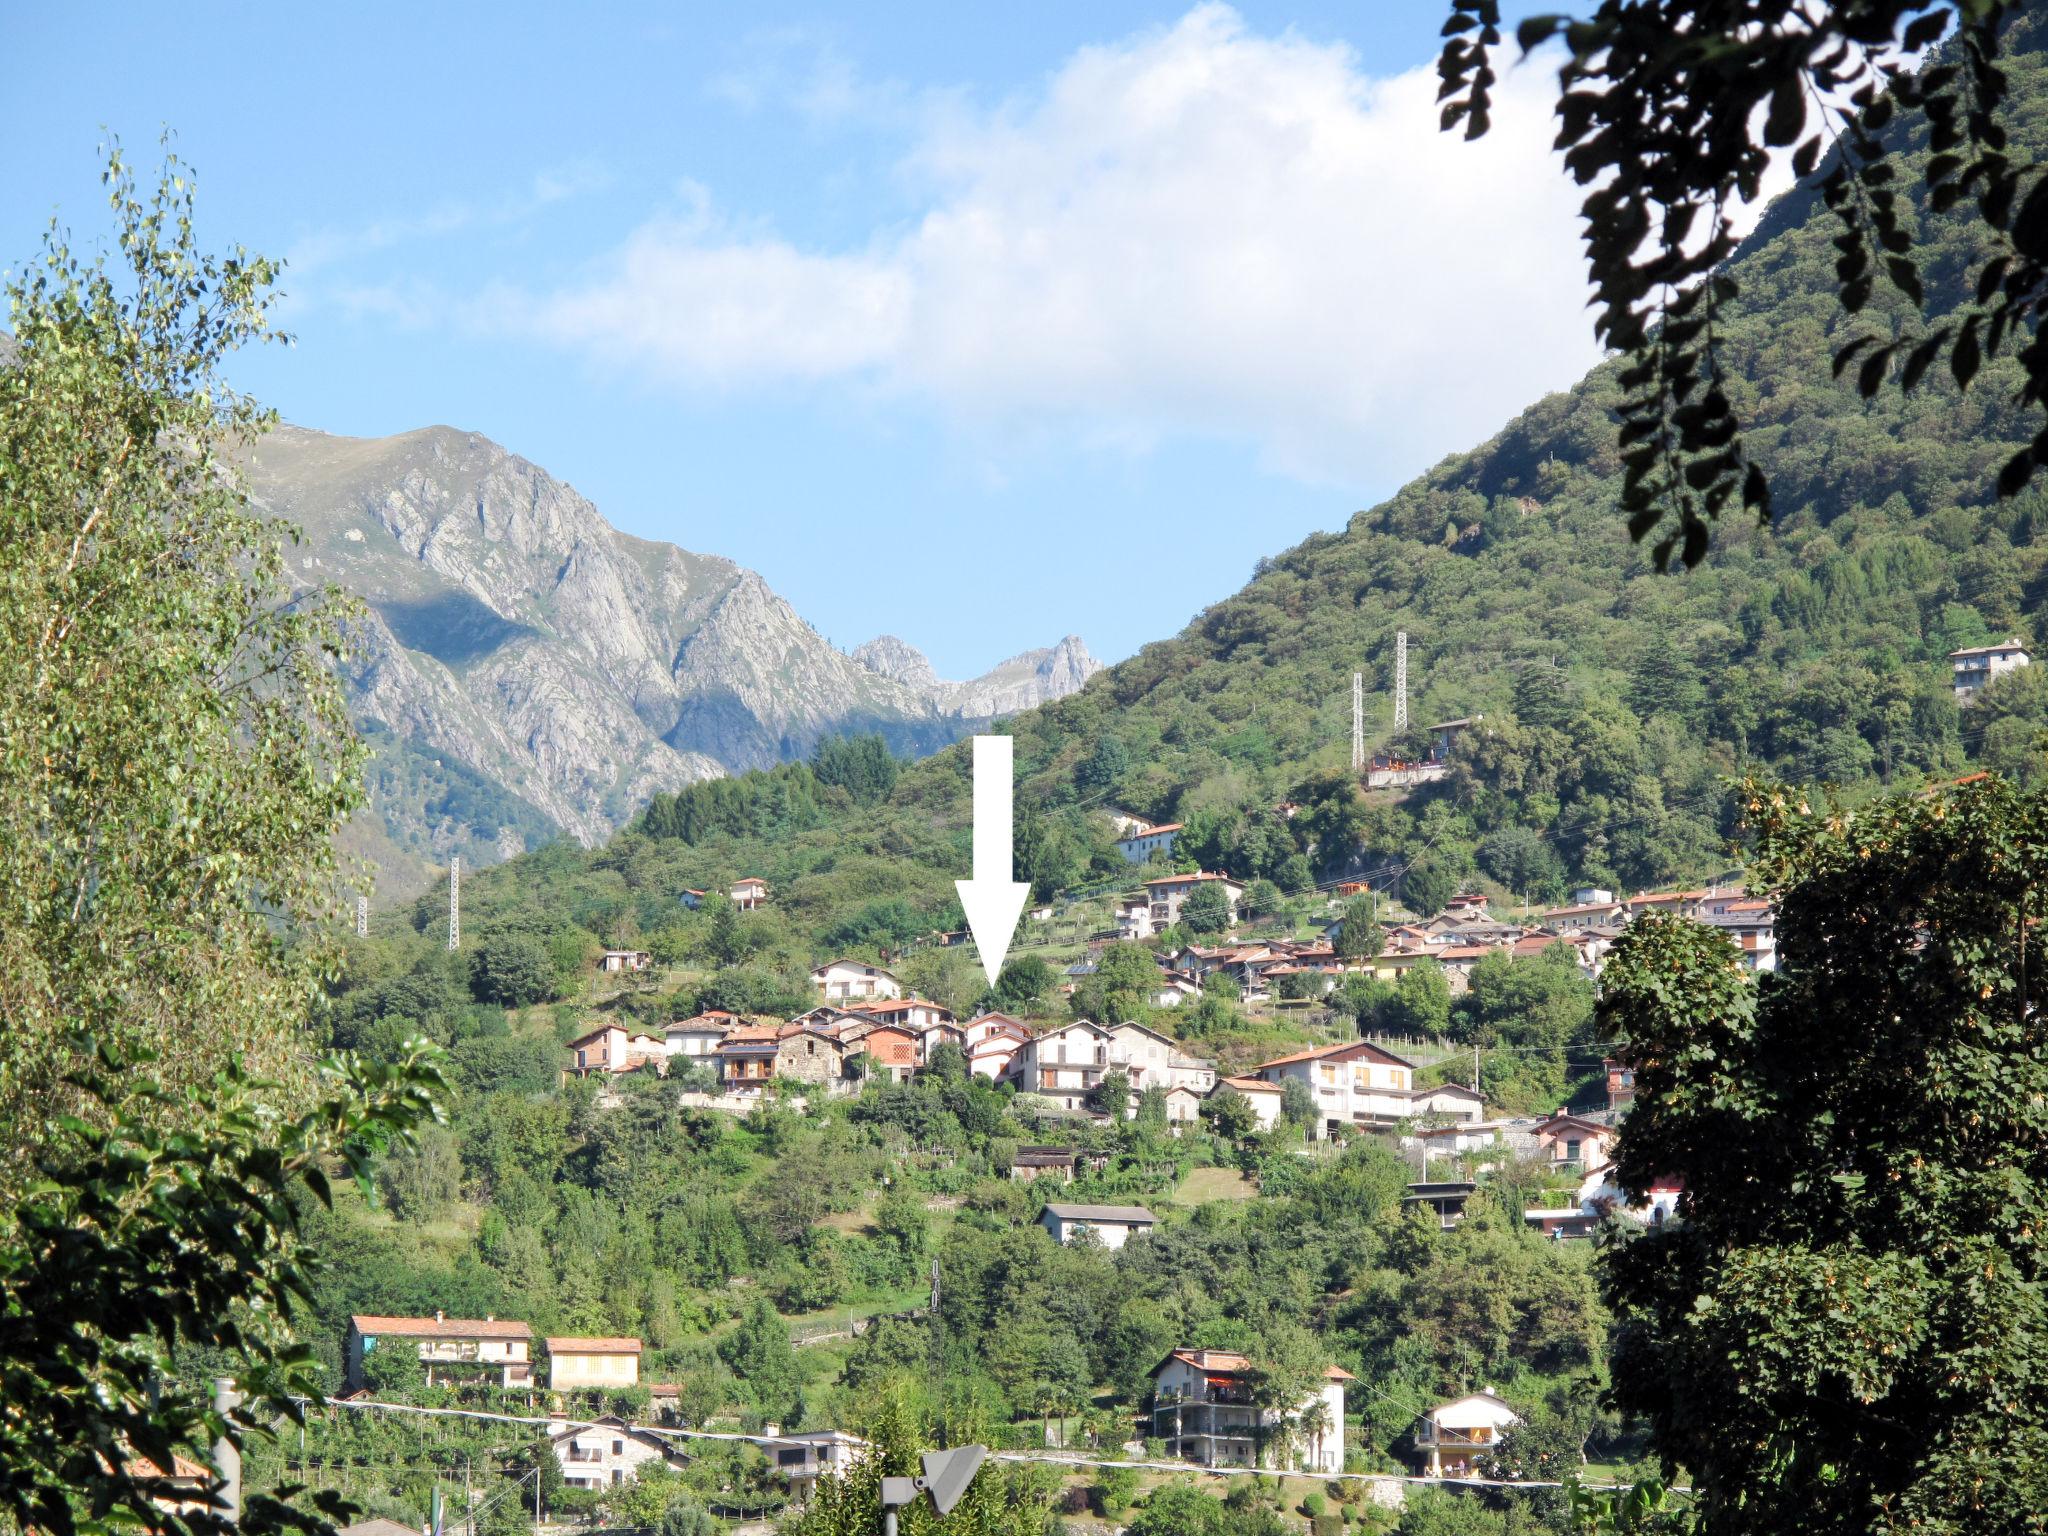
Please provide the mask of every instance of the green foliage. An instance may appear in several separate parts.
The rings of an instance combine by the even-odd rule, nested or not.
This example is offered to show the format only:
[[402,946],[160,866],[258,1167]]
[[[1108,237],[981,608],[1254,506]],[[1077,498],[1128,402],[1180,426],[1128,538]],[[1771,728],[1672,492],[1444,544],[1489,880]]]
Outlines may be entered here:
[[486,933],[470,957],[470,987],[479,1001],[520,1008],[556,996],[553,960],[545,943],[535,935],[513,932]]
[[1178,921],[1191,933],[1200,936],[1210,936],[1228,931],[1231,921],[1231,905],[1228,894],[1220,882],[1208,881],[1197,884],[1180,905]]
[[720,1356],[748,1388],[756,1402],[768,1413],[785,1419],[796,1395],[797,1371],[788,1328],[765,1298],[757,1299],[740,1324],[721,1347]]
[[1378,919],[1378,899],[1368,892],[1351,898],[1344,907],[1335,948],[1339,957],[1348,960],[1375,959],[1384,950],[1386,934]]
[[2047,1089],[2040,1027],[2041,967],[2027,956],[2048,862],[2048,799],[1986,780],[1876,802],[1853,814],[1766,786],[1745,790],[1759,839],[1756,875],[1777,892],[1780,971],[1752,991],[1720,933],[1675,919],[1633,924],[1611,958],[1603,1020],[1637,1074],[1637,1101],[1616,1149],[1622,1187],[1642,1189],[1654,1173],[1683,1172],[1682,1220],[1607,1251],[1602,1285],[1621,1325],[1613,1366],[1616,1405],[1648,1419],[1654,1451],[1691,1475],[1705,1528],[1730,1531],[1862,1529],[1879,1502],[1898,1523],[1987,1532],[2028,1530],[2048,1495],[2037,1460],[2010,1454],[2029,1434],[2013,1411],[2048,1390],[2048,1353],[2036,1284],[2045,1227],[2032,1216],[2045,1173],[2032,1120]]
[[[855,1429],[870,1445],[843,1477],[822,1479],[811,1501],[782,1527],[788,1536],[872,1536],[882,1529],[880,1494],[882,1477],[920,1475],[920,1453],[932,1443],[931,1430],[908,1412],[898,1395],[883,1395]],[[921,1497],[901,1510],[899,1529],[904,1536],[1049,1536],[1054,1526],[1052,1496],[1054,1481],[1044,1468],[1030,1468],[985,1461],[954,1511],[943,1519],[935,1515],[928,1500]],[[970,1437],[962,1434],[951,1441],[957,1445]]]
[[[1661,531],[1654,558],[1696,566],[1709,550],[1709,526],[1734,499],[1768,525],[1772,487],[1744,438],[1741,408],[1731,401],[1726,321],[1744,290],[1727,263],[1736,248],[1734,205],[1756,198],[1773,148],[1790,148],[1794,175],[1813,178],[1838,227],[1831,289],[1847,317],[1878,311],[1832,359],[1836,378],[1858,357],[1857,392],[1876,396],[1897,361],[1902,391],[1912,391],[1944,355],[1956,386],[1966,387],[2011,336],[2025,373],[2020,398],[2032,406],[2048,395],[2048,358],[2017,342],[2048,285],[2048,250],[2037,227],[2042,200],[2020,198],[2023,173],[2011,154],[2005,123],[2021,116],[1999,56],[2008,35],[2008,8],[1910,0],[1847,0],[1813,11],[1698,0],[1673,11],[1604,4],[1587,20],[1564,14],[1530,17],[1516,31],[1525,51],[1562,38],[1572,51],[1560,71],[1559,148],[1585,195],[1588,258],[1602,343],[1622,353],[1619,452],[1629,472],[1621,503],[1634,539]],[[1476,138],[1488,131],[1500,6],[1454,0],[1440,64],[1443,126]],[[1921,203],[1969,240],[1969,258],[1954,265],[1916,217]],[[1894,149],[1908,142],[1933,152],[1914,170],[1919,197],[1901,198]],[[2022,449],[1997,475],[2000,496],[2025,487],[2036,465],[2033,449]],[[1954,24],[1954,39],[1918,72],[1919,56]],[[1948,313],[1974,287],[1968,318]],[[1974,217],[1953,211],[1974,198]]]
[[[0,1508],[18,1526],[61,1533],[110,1531],[127,1521],[176,1532],[223,1532],[236,1528],[211,1511],[176,1512],[156,1506],[136,1456],[169,1466],[173,1453],[204,1461],[215,1438],[255,1439],[303,1416],[300,1398],[319,1395],[320,1372],[291,1334],[321,1265],[303,1238],[301,1210],[329,1197],[322,1162],[337,1156],[367,1181],[376,1153],[431,1117],[439,1077],[424,1047],[389,1067],[339,1059],[321,1068],[313,1108],[283,1122],[272,1112],[277,1090],[229,1064],[209,1084],[170,1095],[147,1078],[148,1060],[101,1046],[74,1082],[100,1123],[69,1118],[41,1152],[48,1177],[0,1215],[0,1389],[11,1410],[0,1433]],[[242,1531],[317,1530],[346,1516],[346,1505],[331,1491],[313,1495],[309,1512],[266,1494],[248,1499]],[[223,1416],[211,1406],[210,1383],[188,1373],[191,1363],[210,1359],[232,1374],[248,1401]],[[157,1128],[167,1109],[179,1130]]]
[[285,531],[245,503],[240,458],[275,417],[225,385],[218,371],[237,348],[267,339],[274,263],[242,253],[216,258],[198,246],[186,170],[169,156],[154,190],[140,189],[116,146],[105,172],[115,238],[108,258],[81,260],[54,223],[38,259],[15,263],[7,291],[15,355],[0,365],[0,891],[7,915],[0,923],[0,1206],[13,1202],[72,1092],[63,1082],[79,1042],[163,1049],[154,1070],[169,1089],[206,1081],[238,1054],[260,1075],[304,1086],[294,1028],[333,953],[317,936],[341,896],[332,838],[361,800],[361,758],[333,668],[347,606],[330,590],[293,594],[284,561]]
[[1223,1536],[1234,1530],[1220,1501],[1200,1491],[1190,1480],[1177,1480],[1162,1485],[1151,1493],[1125,1528],[1129,1536]]
[[871,734],[823,740],[816,747],[811,762],[812,771],[821,784],[842,788],[859,804],[870,804],[887,796],[894,787],[900,766],[881,734]]

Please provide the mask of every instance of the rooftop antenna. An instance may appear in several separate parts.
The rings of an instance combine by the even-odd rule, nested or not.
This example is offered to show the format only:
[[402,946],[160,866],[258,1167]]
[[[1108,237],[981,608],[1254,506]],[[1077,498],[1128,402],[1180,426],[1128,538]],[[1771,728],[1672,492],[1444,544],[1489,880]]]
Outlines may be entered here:
[[460,948],[459,896],[460,860],[458,855],[451,857],[449,877],[449,909],[448,948],[451,952]]
[[1396,638],[1394,728],[1397,733],[1405,731],[1408,727],[1407,648],[1407,635],[1405,631],[1397,631]]
[[1352,692],[1352,726],[1351,765],[1354,772],[1362,771],[1365,763],[1363,717],[1363,672],[1354,672]]

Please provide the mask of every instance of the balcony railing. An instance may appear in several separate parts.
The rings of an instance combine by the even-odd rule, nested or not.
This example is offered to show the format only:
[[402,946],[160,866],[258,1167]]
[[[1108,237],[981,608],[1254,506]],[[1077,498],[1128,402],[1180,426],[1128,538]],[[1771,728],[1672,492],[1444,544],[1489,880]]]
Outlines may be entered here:
[[1425,1421],[1417,1431],[1415,1438],[1417,1446],[1427,1448],[1468,1450],[1496,1448],[1500,1441],[1492,1431],[1473,1432],[1438,1429]]

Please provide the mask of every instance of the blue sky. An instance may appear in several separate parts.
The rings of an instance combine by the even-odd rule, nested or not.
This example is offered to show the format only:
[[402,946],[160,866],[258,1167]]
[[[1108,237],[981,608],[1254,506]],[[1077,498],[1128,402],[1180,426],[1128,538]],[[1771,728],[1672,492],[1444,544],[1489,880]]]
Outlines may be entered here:
[[1594,360],[1566,185],[1547,149],[1547,71],[1510,74],[1494,141],[1474,149],[1435,134],[1430,99],[1440,5],[1336,4],[778,7],[545,6],[153,7],[106,17],[54,6],[12,12],[0,126],[11,169],[0,189],[0,265],[30,257],[52,213],[91,239],[104,231],[95,152],[104,124],[145,164],[163,124],[198,174],[202,238],[288,257],[286,322],[298,345],[246,357],[236,379],[301,425],[365,436],[443,422],[484,432],[577,486],[620,528],[749,563],[842,647],[892,631],[957,677],[1072,631],[1115,660],[1239,587],[1256,560],[1348,518]]

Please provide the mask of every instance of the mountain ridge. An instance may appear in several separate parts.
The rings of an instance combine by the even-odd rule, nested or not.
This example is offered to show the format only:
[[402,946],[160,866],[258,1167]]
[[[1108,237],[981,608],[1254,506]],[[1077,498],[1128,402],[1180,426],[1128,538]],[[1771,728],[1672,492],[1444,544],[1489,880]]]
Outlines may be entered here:
[[379,749],[403,758],[373,775],[373,808],[392,844],[423,862],[454,854],[489,863],[559,833],[591,846],[611,834],[657,791],[799,757],[830,735],[877,730],[900,755],[934,751],[992,719],[1081,686],[1099,668],[1076,636],[1005,661],[980,678],[950,683],[900,641],[901,677],[836,650],[755,572],[733,561],[618,531],[573,487],[481,434],[438,425],[380,438],[346,438],[288,425],[260,440],[246,465],[254,503],[298,528],[291,573],[304,586],[333,581],[365,605],[344,672],[357,721],[377,728]]

